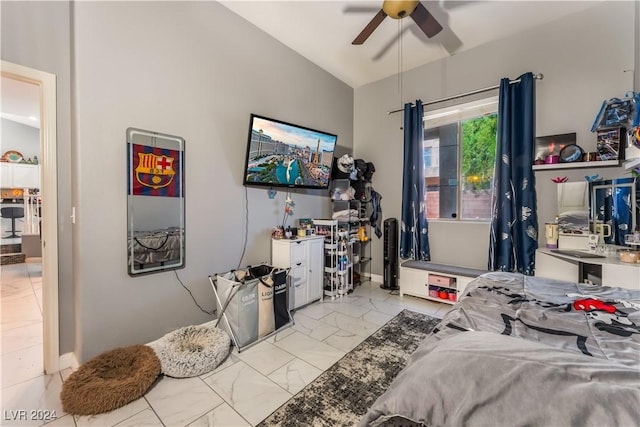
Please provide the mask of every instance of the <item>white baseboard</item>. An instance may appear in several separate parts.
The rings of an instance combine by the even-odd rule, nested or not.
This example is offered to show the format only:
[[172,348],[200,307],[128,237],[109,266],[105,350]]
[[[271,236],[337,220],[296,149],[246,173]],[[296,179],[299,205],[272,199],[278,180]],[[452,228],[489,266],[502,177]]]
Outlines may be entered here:
[[74,370],[78,368],[79,366],[78,360],[73,352],[69,352],[62,355],[60,355],[59,362],[59,370],[61,371],[68,368],[74,369]]
[[372,274],[368,275],[366,274],[363,276],[368,277],[369,277],[372,282],[383,283],[384,279],[382,275]]

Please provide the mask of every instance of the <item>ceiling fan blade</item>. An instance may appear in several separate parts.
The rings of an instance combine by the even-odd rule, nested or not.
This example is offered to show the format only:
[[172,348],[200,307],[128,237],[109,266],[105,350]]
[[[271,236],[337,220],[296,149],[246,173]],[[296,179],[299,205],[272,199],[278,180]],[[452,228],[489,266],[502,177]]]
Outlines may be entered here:
[[363,44],[384,19],[387,16],[383,10],[379,10],[378,12],[357,37],[353,40],[352,45],[359,45]]
[[427,10],[422,3],[418,3],[418,4],[414,11],[410,14],[411,17],[426,35],[430,38],[434,36],[440,32],[443,28],[428,10]]

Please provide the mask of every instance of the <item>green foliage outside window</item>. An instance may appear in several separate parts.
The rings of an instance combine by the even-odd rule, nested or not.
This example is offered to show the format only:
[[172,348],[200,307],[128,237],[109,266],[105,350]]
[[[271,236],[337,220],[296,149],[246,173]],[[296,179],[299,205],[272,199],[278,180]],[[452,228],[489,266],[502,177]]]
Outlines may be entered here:
[[462,174],[464,181],[465,189],[489,189],[493,178],[496,148],[497,118],[497,114],[491,114],[462,122]]

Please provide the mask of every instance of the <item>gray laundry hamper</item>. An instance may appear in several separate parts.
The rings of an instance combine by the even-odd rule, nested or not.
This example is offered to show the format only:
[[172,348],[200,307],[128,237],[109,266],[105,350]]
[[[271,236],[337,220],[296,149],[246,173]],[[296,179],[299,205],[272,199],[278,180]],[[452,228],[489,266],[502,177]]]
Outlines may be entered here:
[[246,270],[236,270],[221,274],[217,274],[215,280],[209,277],[216,297],[216,310],[218,321],[218,326],[225,330],[231,337],[238,351],[258,340],[258,286],[259,280],[250,276]]

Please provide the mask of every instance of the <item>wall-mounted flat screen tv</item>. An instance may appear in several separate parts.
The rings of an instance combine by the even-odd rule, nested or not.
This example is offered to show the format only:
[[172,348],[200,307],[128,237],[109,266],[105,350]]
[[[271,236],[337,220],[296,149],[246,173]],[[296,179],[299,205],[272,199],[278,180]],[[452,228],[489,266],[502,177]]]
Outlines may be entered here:
[[243,185],[255,186],[326,189],[329,185],[337,136],[333,134],[257,115],[251,113],[245,165]]

